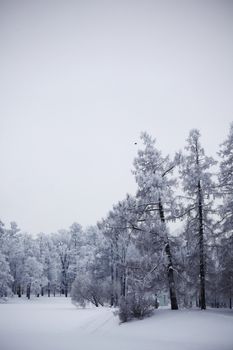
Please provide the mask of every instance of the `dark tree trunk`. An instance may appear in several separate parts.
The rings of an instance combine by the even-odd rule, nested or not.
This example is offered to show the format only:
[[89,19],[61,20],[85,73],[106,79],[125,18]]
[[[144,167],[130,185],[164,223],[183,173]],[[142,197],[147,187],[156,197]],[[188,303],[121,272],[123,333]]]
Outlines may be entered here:
[[[165,250],[168,260],[167,271],[167,275],[169,288],[169,292],[171,304],[171,309],[173,310],[177,310],[178,308],[178,304],[176,294],[175,282],[174,277],[174,272],[172,258],[169,241],[168,237],[166,237],[166,243]],[[165,219],[163,206],[161,202],[161,199],[159,199],[159,212],[161,221],[164,225],[165,227]]]
[[155,309],[158,309],[159,305],[158,300],[156,295],[155,297],[155,304],[154,302]]
[[167,242],[166,247],[166,252],[168,259],[167,273],[169,286],[169,291],[171,304],[171,308],[172,310],[176,310],[178,309],[178,305],[177,301],[175,285],[174,277],[174,273],[172,260],[170,248],[169,242]]
[[198,184],[198,207],[199,227],[199,244],[200,268],[200,308],[204,310],[205,309],[206,309],[205,286],[205,268],[204,247],[204,241],[203,220],[203,212],[202,201],[201,184],[199,179]]
[[121,296],[125,297],[126,295],[126,274],[125,257],[125,253],[124,253],[122,258],[120,272],[120,280],[121,292]]
[[93,301],[95,306],[98,307],[99,305],[97,300],[95,296],[93,296]]
[[113,249],[111,245],[111,290],[110,305],[111,307],[114,306],[114,270],[113,255]]
[[69,262],[66,260],[68,259],[66,253],[64,257],[60,256],[60,258],[62,266],[62,294],[66,294],[65,295],[66,298],[68,295],[68,278],[67,273],[69,265]]
[[21,285],[18,285],[17,292],[18,297],[21,297],[22,293],[21,289]]
[[29,300],[30,299],[31,289],[31,288],[30,284],[27,285],[26,296]]
[[121,277],[121,296],[125,297],[126,295],[126,280],[125,271],[123,271],[123,275]]
[[41,287],[41,296],[44,296],[44,289],[45,288]]
[[48,297],[50,297],[51,290],[50,287],[50,282],[48,282],[47,293],[48,291]]
[[[114,302],[114,306],[117,307],[119,303],[119,295],[118,288],[115,288],[115,293]],[[115,278],[116,286],[118,285],[119,279],[119,275],[118,266],[115,266]]]

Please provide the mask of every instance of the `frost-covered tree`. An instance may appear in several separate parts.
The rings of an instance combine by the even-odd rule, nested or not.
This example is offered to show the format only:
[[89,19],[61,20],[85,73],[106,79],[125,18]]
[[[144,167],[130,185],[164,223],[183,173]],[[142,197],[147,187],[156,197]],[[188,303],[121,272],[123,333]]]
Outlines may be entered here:
[[67,297],[77,273],[77,261],[80,247],[83,237],[82,229],[80,225],[75,223],[71,226],[70,230],[61,230],[57,233],[52,235],[53,244],[54,244],[58,258],[58,265],[60,280],[60,287],[61,293]]
[[70,255],[71,246],[70,237],[70,233],[66,230],[61,230],[57,233],[52,235],[53,242],[56,249],[57,254],[59,263],[60,289],[61,293],[65,295],[67,298],[70,285],[69,277]]
[[6,259],[6,256],[0,252],[0,298],[8,296],[11,292],[11,285],[13,278],[10,273],[10,268],[9,264]]
[[93,303],[97,307],[110,300],[110,280],[109,257],[109,248],[105,238],[104,237],[97,227],[92,226],[87,229],[85,237],[80,248],[79,258],[77,264],[77,275],[75,280],[72,285],[71,293],[72,303],[84,306],[89,302]]
[[108,214],[108,215],[105,219],[98,223],[98,226],[102,231],[108,242],[109,242],[110,249],[111,283],[111,288],[112,292],[111,303],[117,305],[121,296],[125,297],[128,291],[129,283],[129,276],[133,267],[132,261],[135,259],[135,247],[133,242],[135,238],[136,220],[135,208],[136,204],[135,198],[131,196],[127,195],[125,199],[117,203]]
[[232,308],[233,286],[233,233],[230,237],[221,239],[221,243],[219,248],[219,252],[218,256],[219,260],[219,276],[218,280],[219,284],[219,290],[220,294],[222,297],[223,302],[226,300],[228,304],[230,309]]
[[24,251],[22,235],[18,226],[15,222],[10,222],[10,229],[5,229],[4,239],[4,243],[2,247],[10,267],[10,271],[12,278],[12,282],[11,286],[13,294],[17,294],[20,297],[22,293],[22,276],[24,260]]
[[22,234],[21,242],[22,242],[24,252],[23,259],[23,265],[21,279],[21,283],[28,299],[30,299],[32,293],[38,296],[40,295],[41,291],[47,283],[46,277],[43,273],[43,264],[40,258],[40,248],[37,240],[30,235],[25,233],[26,234]]
[[38,261],[42,264],[43,268],[43,280],[41,288],[41,295],[44,296],[44,288],[50,298],[51,291],[55,297],[58,281],[58,256],[53,242],[50,235],[39,234],[36,239],[38,247]]
[[138,151],[138,155],[134,161],[134,172],[133,170],[138,187],[137,197],[139,200],[139,205],[142,210],[142,215],[141,220],[144,220],[154,230],[154,235],[158,235],[159,239],[158,239],[161,249],[165,253],[166,259],[166,271],[171,305],[171,309],[178,309],[177,295],[176,291],[172,253],[167,222],[167,217],[171,217],[174,209],[173,207],[174,201],[173,192],[177,182],[171,177],[172,171],[175,166],[175,162],[170,161],[169,156],[163,157],[160,151],[155,146],[155,140],[150,137],[147,133],[142,133],[141,138],[144,145],[144,149]]
[[233,262],[233,216],[233,123],[231,123],[230,130],[226,140],[221,144],[219,154],[221,161],[220,161],[219,184],[220,190],[222,194],[223,200],[222,204],[219,206],[220,220],[219,226],[220,244],[219,254],[221,273],[221,288],[222,292],[225,296],[228,295],[230,309],[232,306],[233,282],[233,268],[232,270]]
[[[213,204],[214,184],[212,180],[212,173],[210,170],[212,166],[216,163],[212,157],[207,157],[200,143],[200,134],[198,130],[194,129],[190,131],[190,132],[182,159],[180,169],[182,187],[185,195],[185,202],[189,231],[188,230],[190,244],[192,241],[192,250],[195,246],[198,249],[199,263],[200,295],[199,296],[201,309],[206,309],[206,280],[207,238],[211,232],[211,223],[209,214],[213,212]],[[192,253],[193,254],[197,253],[195,249]]]
[[225,142],[222,143],[219,153],[220,159],[221,159],[220,164],[219,183],[221,191],[223,195],[223,203],[220,207],[221,222],[222,230],[225,234],[232,234],[233,230],[233,122],[230,127],[230,131],[227,138]]
[[177,265],[180,272],[179,284],[178,286],[180,299],[183,306],[188,307],[192,306],[194,301],[196,306],[200,305],[199,304],[199,253],[198,249],[197,228],[192,219],[191,220],[187,219],[183,228],[182,232],[180,236],[181,240],[180,242],[179,249],[180,253],[178,257],[178,261]]
[[72,283],[76,277],[77,273],[78,262],[80,259],[81,250],[84,244],[85,239],[85,235],[81,226],[81,225],[75,222],[71,225],[69,230],[70,234],[70,246],[71,244],[70,253],[70,261],[68,273],[69,275],[70,282],[72,285]]
[[32,292],[36,295],[38,296],[41,290],[41,285],[43,278],[43,267],[41,263],[34,257],[30,256],[28,256],[25,261],[24,265],[23,276],[23,283],[26,288],[26,295],[29,300]]

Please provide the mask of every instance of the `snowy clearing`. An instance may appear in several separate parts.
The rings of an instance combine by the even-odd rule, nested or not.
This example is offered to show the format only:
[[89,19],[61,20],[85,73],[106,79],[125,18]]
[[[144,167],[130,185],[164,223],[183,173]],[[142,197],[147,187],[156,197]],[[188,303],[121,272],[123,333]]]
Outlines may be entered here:
[[101,349],[122,350],[228,350],[233,350],[233,313],[228,310],[188,310],[174,311],[163,309],[157,310],[153,316],[142,321],[135,321],[119,325],[119,321],[110,308],[94,308],[78,309],[72,305],[69,298],[59,297],[55,298],[41,298],[28,301],[24,299],[14,299],[5,304],[0,304],[0,350],[79,350]]

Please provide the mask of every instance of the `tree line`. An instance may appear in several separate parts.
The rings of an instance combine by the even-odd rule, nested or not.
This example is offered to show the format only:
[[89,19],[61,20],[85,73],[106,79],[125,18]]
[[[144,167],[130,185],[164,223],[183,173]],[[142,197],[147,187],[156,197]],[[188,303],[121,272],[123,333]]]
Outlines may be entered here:
[[[71,294],[73,302],[83,306],[89,301],[97,306],[107,304],[120,307],[122,321],[134,317],[141,317],[158,305],[158,296],[167,291],[170,301],[171,309],[196,306],[206,310],[206,306],[219,307],[232,307],[233,273],[233,123],[226,140],[220,145],[217,160],[206,155],[201,143],[200,131],[194,129],[190,131],[184,149],[173,156],[165,155],[156,147],[156,141],[147,133],[141,133],[142,146],[134,160],[132,172],[137,185],[137,190],[134,196],[127,194],[125,198],[114,205],[105,218],[101,219],[96,225],[84,229],[76,222],[67,230],[63,230],[50,234],[40,234],[35,238],[28,234],[22,233],[14,221],[8,229],[1,221],[0,228],[0,296],[5,297],[12,294],[20,296],[24,294],[29,298],[31,294],[42,295]],[[180,223],[178,232],[174,232],[175,223]]]

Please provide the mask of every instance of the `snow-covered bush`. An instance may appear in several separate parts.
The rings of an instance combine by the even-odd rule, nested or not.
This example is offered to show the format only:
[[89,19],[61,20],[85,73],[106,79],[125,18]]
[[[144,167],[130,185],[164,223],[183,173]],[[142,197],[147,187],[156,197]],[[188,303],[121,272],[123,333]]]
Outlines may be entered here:
[[122,297],[119,304],[119,317],[121,322],[126,322],[133,318],[143,319],[145,317],[150,315],[153,311],[155,307],[155,301],[153,297],[142,293],[134,293],[132,294],[125,296],[127,297]]
[[128,298],[123,297],[120,299],[119,306],[119,311],[118,315],[121,322],[126,322],[133,318],[131,310],[130,305]]
[[78,275],[72,285],[71,292],[71,298],[72,302],[76,305],[79,305],[85,307],[85,306],[89,301],[97,307],[100,305],[104,306],[103,305],[104,288],[103,283],[102,285],[100,281],[95,281],[88,276],[89,275],[84,276]]

